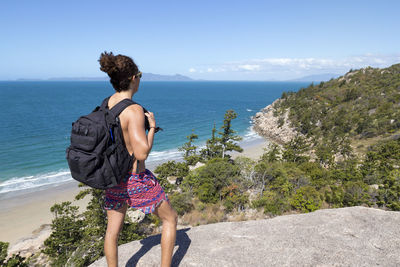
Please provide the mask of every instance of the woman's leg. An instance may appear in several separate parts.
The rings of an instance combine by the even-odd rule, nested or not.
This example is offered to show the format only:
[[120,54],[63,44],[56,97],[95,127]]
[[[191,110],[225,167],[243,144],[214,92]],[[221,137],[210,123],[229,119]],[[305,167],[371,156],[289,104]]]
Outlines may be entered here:
[[161,257],[161,266],[164,267],[171,266],[172,256],[176,238],[176,234],[177,220],[178,217],[176,212],[170,205],[167,201],[163,201],[155,211],[154,213],[162,220],[162,226],[161,249],[162,250]]
[[107,263],[109,267],[118,267],[118,247],[117,243],[119,234],[123,224],[127,207],[126,202],[122,207],[117,210],[107,210],[107,216],[108,220],[107,227],[104,244],[104,252],[106,257]]

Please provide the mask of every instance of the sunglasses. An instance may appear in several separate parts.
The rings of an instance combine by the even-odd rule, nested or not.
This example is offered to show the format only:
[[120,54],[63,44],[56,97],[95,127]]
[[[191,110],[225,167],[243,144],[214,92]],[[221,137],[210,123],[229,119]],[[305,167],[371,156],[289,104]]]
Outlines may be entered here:
[[138,72],[135,76],[135,77],[140,79],[142,76],[142,72]]

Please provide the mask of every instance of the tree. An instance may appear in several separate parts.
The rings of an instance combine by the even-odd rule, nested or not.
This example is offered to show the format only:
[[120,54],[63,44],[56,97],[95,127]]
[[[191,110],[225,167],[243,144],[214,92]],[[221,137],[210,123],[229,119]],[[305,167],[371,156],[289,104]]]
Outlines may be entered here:
[[193,142],[196,139],[198,139],[198,135],[194,134],[194,131],[191,135],[187,136],[188,141],[187,142],[183,144],[184,145],[177,150],[182,151],[184,151],[184,158],[188,165],[195,165],[200,159],[199,155],[196,154],[197,146],[194,145]]
[[51,227],[52,231],[51,235],[44,241],[45,248],[42,253],[49,255],[52,261],[54,266],[63,266],[79,245],[82,235],[83,220],[78,214],[78,206],[72,206],[70,201],[55,204],[50,209],[54,216]]
[[274,162],[278,161],[281,152],[280,151],[279,145],[272,143],[270,145],[269,143],[268,149],[265,149],[265,153],[261,156],[261,160],[269,162]]
[[328,141],[324,141],[326,142],[321,142],[321,143],[317,145],[315,153],[320,164],[324,166],[330,166],[333,164],[334,160],[332,149]]
[[294,138],[288,143],[284,145],[284,149],[282,157],[285,161],[289,162],[293,162],[300,163],[308,161],[309,157],[307,156],[302,155],[309,150],[309,145],[304,138],[300,136],[297,136]]
[[201,150],[201,152],[200,153],[203,159],[207,160],[218,157],[222,157],[222,147],[220,143],[219,145],[219,140],[215,135],[217,131],[215,123],[214,124],[214,128],[213,126],[211,138],[206,141],[206,148]]
[[83,198],[88,195],[91,197],[85,212],[83,213],[84,221],[84,228],[80,230],[82,234],[82,238],[79,243],[79,245],[68,261],[71,265],[80,266],[86,266],[104,255],[103,250],[104,240],[107,224],[107,217],[104,208],[105,190],[91,188],[81,191],[75,198],[78,200]]
[[342,156],[346,159],[352,156],[353,149],[352,148],[350,144],[350,140],[347,138],[343,138],[340,142],[339,147],[339,151]]
[[220,136],[219,141],[222,147],[222,158],[224,158],[227,151],[235,151],[242,152],[243,150],[239,145],[234,142],[242,140],[242,137],[235,135],[236,131],[233,130],[231,126],[231,121],[237,117],[237,113],[234,112],[234,110],[227,110],[224,116],[224,123],[222,127],[220,128],[224,131],[219,132]]

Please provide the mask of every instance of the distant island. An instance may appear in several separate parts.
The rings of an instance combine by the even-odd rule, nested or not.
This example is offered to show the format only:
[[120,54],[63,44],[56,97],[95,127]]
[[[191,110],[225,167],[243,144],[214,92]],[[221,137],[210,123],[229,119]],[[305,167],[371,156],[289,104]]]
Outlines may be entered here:
[[[165,75],[149,73],[143,73],[142,81],[191,81],[195,80],[191,78],[183,75],[178,74],[172,75]],[[109,81],[109,77],[105,76],[101,76],[103,77],[54,77],[46,79],[28,79],[22,78],[16,80],[18,81]]]
[[[205,79],[194,79],[180,74],[170,75],[166,75],[150,73],[143,73],[141,81],[208,81]],[[310,75],[293,79],[285,80],[274,80],[276,79],[264,80],[265,81],[269,81],[280,82],[278,81],[287,82],[287,81],[294,82],[313,82],[318,83],[324,81],[328,81],[332,79],[337,78],[341,76],[341,74],[326,73],[324,74],[320,74]],[[15,80],[17,81],[109,81],[109,77],[105,76],[99,77],[53,77],[45,79],[31,78],[21,78]]]

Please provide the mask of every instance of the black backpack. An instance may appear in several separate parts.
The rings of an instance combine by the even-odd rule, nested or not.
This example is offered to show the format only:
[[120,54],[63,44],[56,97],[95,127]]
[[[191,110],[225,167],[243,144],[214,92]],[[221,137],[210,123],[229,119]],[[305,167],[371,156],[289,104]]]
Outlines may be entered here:
[[112,187],[118,184],[124,177],[128,176],[133,164],[134,155],[130,155],[126,148],[118,115],[127,107],[137,103],[129,99],[125,99],[116,104],[112,109],[108,109],[108,101],[110,97],[108,97],[88,115],[82,116],[72,124],[71,139],[71,144],[66,150],[66,158],[73,178],[93,188],[104,189]]

